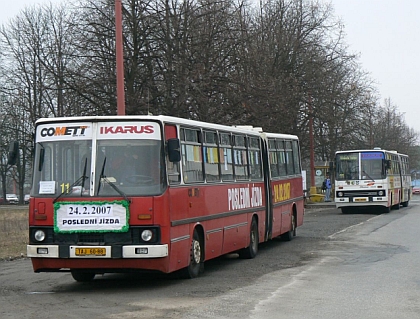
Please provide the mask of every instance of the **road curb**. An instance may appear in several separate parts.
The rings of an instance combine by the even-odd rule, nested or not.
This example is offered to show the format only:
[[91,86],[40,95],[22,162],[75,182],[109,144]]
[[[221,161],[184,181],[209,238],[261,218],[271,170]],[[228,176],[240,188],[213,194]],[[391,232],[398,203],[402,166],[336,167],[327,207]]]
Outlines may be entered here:
[[331,205],[325,204],[308,204],[304,206],[306,210],[307,209],[317,209],[321,208],[326,209],[324,208],[331,209],[336,209],[335,204],[333,205],[329,204]]

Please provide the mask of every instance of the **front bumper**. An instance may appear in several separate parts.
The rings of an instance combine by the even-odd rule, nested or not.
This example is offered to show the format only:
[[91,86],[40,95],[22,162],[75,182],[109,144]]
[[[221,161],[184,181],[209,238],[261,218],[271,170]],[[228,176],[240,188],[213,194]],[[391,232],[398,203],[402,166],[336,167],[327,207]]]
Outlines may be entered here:
[[[108,246],[98,245],[100,246],[92,245],[87,246],[75,245],[27,245],[27,257],[34,258],[72,258],[76,259],[89,258],[99,259],[106,258],[137,258],[141,259],[150,258],[162,258],[168,256],[168,247],[167,243],[162,245],[122,245]],[[87,248],[92,253],[84,254],[78,253],[78,249],[83,249],[85,252]]]
[[386,196],[380,197],[375,197],[359,196],[357,197],[341,197],[335,198],[336,207],[338,208],[342,207],[355,206],[387,206],[388,204],[388,199]]

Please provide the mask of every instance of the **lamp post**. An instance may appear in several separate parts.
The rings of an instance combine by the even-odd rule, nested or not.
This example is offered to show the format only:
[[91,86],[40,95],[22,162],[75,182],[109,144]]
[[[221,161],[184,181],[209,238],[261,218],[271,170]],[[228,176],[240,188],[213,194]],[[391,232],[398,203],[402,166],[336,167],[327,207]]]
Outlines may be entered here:
[[116,36],[116,72],[117,78],[116,76],[117,84],[117,115],[125,115],[125,102],[124,79],[124,72],[123,49],[122,21],[122,0],[115,0],[115,14]]

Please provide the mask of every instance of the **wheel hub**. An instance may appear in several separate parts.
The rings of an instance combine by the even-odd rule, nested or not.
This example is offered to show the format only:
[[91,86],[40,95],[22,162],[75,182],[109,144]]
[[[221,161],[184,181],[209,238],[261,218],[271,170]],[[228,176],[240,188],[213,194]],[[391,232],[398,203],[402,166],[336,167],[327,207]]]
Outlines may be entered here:
[[197,264],[199,264],[201,260],[201,250],[200,243],[198,241],[194,240],[193,243],[193,250],[192,252],[193,256],[193,261]]

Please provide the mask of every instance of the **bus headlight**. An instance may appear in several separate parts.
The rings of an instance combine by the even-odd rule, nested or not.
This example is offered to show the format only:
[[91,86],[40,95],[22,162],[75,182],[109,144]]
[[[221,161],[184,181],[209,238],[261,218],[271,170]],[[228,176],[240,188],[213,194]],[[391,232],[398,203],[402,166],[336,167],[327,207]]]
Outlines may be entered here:
[[379,190],[381,191],[378,191],[378,196],[384,196],[384,194],[385,194],[383,190]]
[[34,233],[34,237],[36,241],[41,242],[45,240],[46,236],[45,232],[42,230],[38,230]]
[[143,230],[141,234],[141,239],[146,242],[148,242],[153,238],[153,234],[151,230]]
[[343,197],[343,192],[337,192],[337,196],[339,197]]

